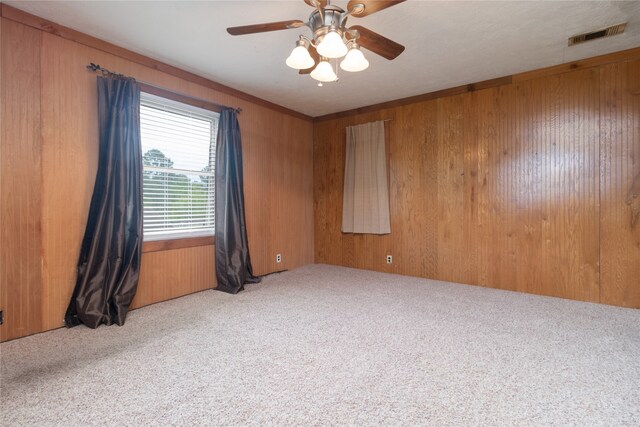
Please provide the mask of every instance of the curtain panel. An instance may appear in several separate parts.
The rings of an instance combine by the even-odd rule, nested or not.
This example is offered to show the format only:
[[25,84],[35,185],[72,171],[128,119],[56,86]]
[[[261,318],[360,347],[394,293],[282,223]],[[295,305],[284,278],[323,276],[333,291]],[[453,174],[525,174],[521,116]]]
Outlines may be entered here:
[[82,323],[94,329],[101,324],[124,324],[129,307],[135,295],[139,277],[142,243],[143,218],[142,193],[142,160],[140,138],[140,92],[136,81],[128,77],[97,77],[99,126],[99,163],[85,232],[78,261],[76,285],[65,316],[65,322],[68,328]]
[[236,111],[232,109],[224,109],[220,115],[216,147],[215,188],[215,260],[217,284],[216,289],[228,293],[235,294],[244,289],[244,283],[260,283],[260,278],[253,275],[249,251],[246,224],[243,185],[243,172],[242,147],[240,129]]
[[384,121],[379,121],[346,128],[346,147],[343,204],[342,233],[390,234],[390,229],[388,187],[386,165],[385,140]]

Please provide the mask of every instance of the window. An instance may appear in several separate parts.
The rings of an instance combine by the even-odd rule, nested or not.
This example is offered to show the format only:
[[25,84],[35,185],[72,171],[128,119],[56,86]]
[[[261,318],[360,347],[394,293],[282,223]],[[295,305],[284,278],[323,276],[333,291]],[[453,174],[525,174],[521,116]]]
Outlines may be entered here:
[[208,235],[214,234],[214,193],[215,139],[217,135],[218,114],[213,112],[142,92],[141,97],[140,116],[143,171],[144,241]]

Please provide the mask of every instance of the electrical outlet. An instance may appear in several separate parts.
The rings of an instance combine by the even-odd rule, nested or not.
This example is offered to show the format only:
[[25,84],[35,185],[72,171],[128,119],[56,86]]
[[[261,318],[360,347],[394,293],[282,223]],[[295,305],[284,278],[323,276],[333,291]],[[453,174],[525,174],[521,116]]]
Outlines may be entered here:
[[386,259],[387,264],[392,264],[393,260],[392,259],[392,255],[388,255],[387,254]]
[[281,254],[276,254],[276,263],[281,263],[282,259],[282,258]]

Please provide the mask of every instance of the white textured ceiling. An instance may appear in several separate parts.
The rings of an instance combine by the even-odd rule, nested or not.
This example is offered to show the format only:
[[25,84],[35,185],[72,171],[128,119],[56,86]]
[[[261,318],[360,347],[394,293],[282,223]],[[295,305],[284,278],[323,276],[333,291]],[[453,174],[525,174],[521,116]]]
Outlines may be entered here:
[[[370,52],[364,51],[371,64],[369,69],[359,73],[339,72],[340,81],[319,87],[309,76],[300,76],[284,63],[299,34],[309,32],[307,28],[233,37],[225,31],[226,27],[292,19],[306,20],[312,9],[301,0],[285,1],[211,1],[207,2],[171,1],[6,1],[10,5],[259,97],[311,116],[317,116],[420,94],[630,48],[640,46],[640,1],[427,1],[411,0],[364,18],[350,18],[351,25],[363,25],[406,46],[406,51],[393,61],[388,61]],[[625,34],[567,47],[567,37],[622,22],[629,22]],[[347,0],[332,2],[345,8]]]

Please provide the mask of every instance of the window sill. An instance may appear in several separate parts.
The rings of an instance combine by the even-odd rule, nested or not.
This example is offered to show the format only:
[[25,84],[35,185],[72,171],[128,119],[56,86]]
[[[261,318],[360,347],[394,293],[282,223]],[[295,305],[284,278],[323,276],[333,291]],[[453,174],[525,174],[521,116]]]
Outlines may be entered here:
[[142,253],[157,252],[184,248],[213,245],[215,244],[215,240],[214,236],[201,236],[197,237],[192,237],[163,240],[156,240],[143,242]]

